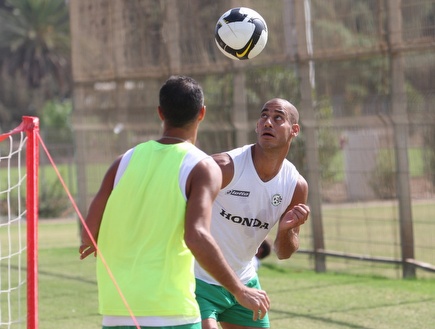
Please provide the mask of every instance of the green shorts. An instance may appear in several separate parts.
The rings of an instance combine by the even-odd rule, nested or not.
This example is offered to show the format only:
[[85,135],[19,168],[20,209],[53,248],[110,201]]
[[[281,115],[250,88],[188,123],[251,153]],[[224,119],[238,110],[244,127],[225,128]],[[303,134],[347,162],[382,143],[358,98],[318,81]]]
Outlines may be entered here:
[[[262,328],[269,328],[270,326],[269,319],[267,314],[263,319],[255,321],[253,319],[253,311],[246,308],[239,304],[231,293],[221,286],[209,284],[196,278],[196,298],[199,305],[202,319],[212,318],[220,322],[225,322],[238,325]],[[257,276],[246,284],[247,287],[261,289],[261,287]]]
[[[154,327],[145,327],[141,326],[140,328],[145,329],[201,329],[201,322],[198,322],[198,323],[182,325],[174,326]],[[111,327],[106,326],[102,326],[102,329],[137,329],[137,327],[135,326],[109,326]]]

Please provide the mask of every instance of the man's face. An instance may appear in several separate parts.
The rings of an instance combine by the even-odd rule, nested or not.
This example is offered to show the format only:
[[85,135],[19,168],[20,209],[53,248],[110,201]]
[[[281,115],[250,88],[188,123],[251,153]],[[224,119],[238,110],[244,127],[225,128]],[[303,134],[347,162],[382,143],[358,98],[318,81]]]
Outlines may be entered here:
[[259,118],[256,129],[258,142],[265,147],[275,147],[285,145],[289,145],[292,137],[296,136],[300,126],[291,123],[290,107],[291,105],[281,100],[271,100],[264,105]]

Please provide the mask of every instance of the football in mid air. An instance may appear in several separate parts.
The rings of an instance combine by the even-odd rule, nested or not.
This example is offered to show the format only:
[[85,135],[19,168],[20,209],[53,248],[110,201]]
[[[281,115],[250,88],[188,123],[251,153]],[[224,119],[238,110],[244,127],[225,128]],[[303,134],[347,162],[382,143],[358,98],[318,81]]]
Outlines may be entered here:
[[220,51],[226,56],[235,60],[245,60],[254,58],[262,52],[266,45],[268,37],[268,31],[266,22],[259,13],[252,9],[244,7],[238,7],[229,10],[222,15],[216,23],[215,32],[215,41]]

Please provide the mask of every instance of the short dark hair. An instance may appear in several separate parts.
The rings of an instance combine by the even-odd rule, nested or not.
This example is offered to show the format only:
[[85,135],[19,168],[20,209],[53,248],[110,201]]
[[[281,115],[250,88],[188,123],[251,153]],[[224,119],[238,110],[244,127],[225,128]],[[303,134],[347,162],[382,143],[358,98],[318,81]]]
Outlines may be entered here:
[[159,93],[159,104],[166,121],[170,125],[174,127],[181,127],[195,120],[204,104],[204,97],[202,88],[197,81],[190,77],[184,76],[171,76],[162,86]]

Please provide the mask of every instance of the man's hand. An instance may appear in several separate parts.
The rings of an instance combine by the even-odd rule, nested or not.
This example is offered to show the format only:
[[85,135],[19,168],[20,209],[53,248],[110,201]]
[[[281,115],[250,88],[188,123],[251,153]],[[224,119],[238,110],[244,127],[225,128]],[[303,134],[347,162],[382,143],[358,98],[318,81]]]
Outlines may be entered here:
[[298,227],[304,224],[308,218],[310,212],[310,208],[305,204],[298,204],[286,213],[280,222],[279,226],[279,230],[283,230],[284,231],[293,229]]
[[277,236],[274,242],[274,249],[278,259],[287,259],[291,257],[291,255],[299,249],[299,236],[300,226],[304,224],[308,218],[310,211],[309,207],[305,204],[299,203],[286,212],[280,220],[278,228]]
[[265,291],[253,288],[245,287],[235,297],[240,304],[245,307],[253,311],[253,320],[262,319],[267,313],[270,307],[270,300]]
[[82,244],[79,249],[80,257],[81,261],[82,260],[91,254],[94,253],[94,256],[96,256],[96,250],[92,243],[91,245],[83,243],[82,243]]

